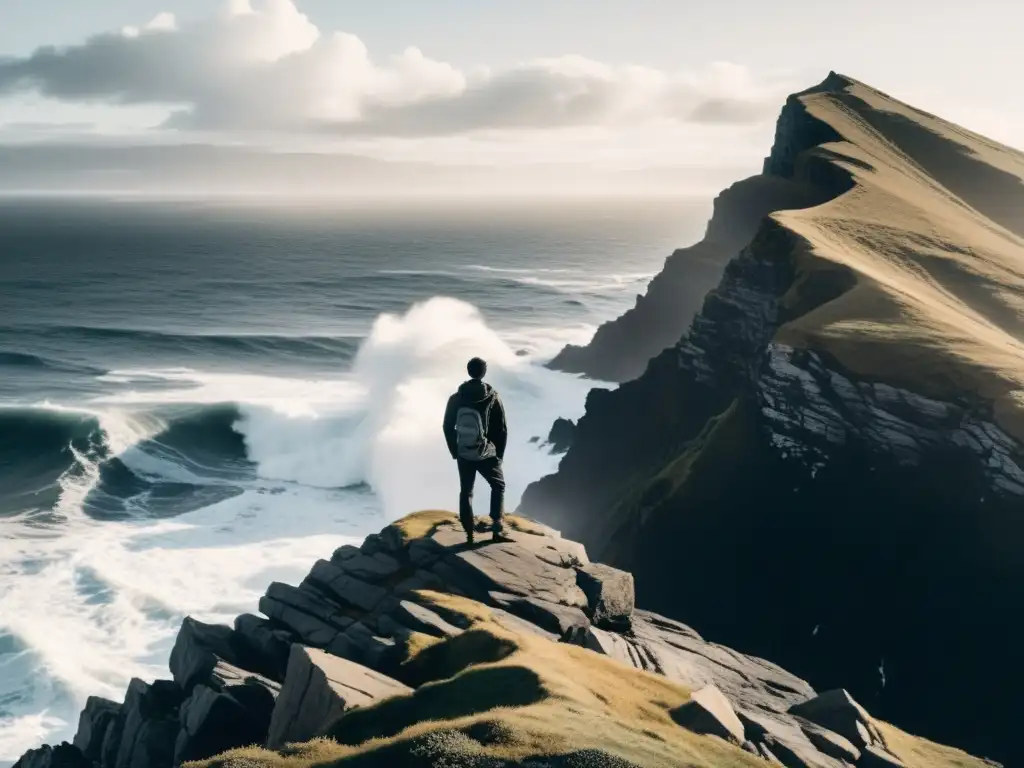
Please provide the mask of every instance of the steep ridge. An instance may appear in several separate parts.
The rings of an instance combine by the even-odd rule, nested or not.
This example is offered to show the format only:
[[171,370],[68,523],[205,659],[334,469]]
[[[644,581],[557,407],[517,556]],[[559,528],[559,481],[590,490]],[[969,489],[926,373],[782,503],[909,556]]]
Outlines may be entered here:
[[650,283],[644,295],[638,295],[635,306],[618,318],[601,325],[590,343],[584,346],[568,345],[548,364],[553,369],[582,374],[599,380],[621,382],[635,378],[643,372],[649,359],[676,342],[689,325],[708,291],[718,284],[726,264],[754,235],[765,215],[787,208],[804,208],[824,202],[827,198],[820,188],[776,175],[762,174],[739,181],[722,192],[714,201],[713,213],[703,239],[690,247],[679,249],[667,258],[663,269]]
[[1014,660],[1022,621],[1012,607],[1024,600],[1024,452],[1021,447],[1024,382],[1024,183],[1024,155],[894,100],[854,80],[832,73],[821,85],[787,99],[764,173],[819,187],[830,201],[813,208],[775,212],[730,264],[682,339],[653,359],[642,376],[612,391],[594,390],[559,472],[529,487],[520,508],[583,542],[598,559],[634,571],[640,605],[687,622],[714,640],[779,661],[821,687],[839,680],[875,712],[917,732],[1014,764],[1024,764],[1024,748],[1012,731],[1024,676]]
[[264,618],[244,614],[229,628],[185,618],[170,658],[171,680],[131,681],[123,702],[89,698],[73,743],[31,750],[16,768],[166,768],[186,762],[194,768],[303,768],[315,766],[469,767],[558,766],[565,768],[755,768],[771,763],[799,768],[985,768],[993,764],[909,735],[872,717],[841,688],[818,694],[806,682],[771,663],[706,641],[689,627],[635,607],[631,575],[590,561],[583,547],[530,520],[509,517],[509,540],[467,546],[455,514],[429,511],[413,514],[366,538],[361,547],[343,546],[316,564],[298,587],[274,582],[259,603]]

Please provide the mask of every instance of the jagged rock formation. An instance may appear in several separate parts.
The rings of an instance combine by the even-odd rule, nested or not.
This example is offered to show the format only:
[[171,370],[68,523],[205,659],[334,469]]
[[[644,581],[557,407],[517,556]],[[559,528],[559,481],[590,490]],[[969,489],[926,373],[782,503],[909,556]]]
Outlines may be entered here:
[[[293,765],[486,765],[643,766],[664,765],[757,767],[766,759],[794,768],[886,765],[913,768],[983,768],[983,761],[913,738],[874,720],[844,690],[818,695],[806,682],[770,663],[709,642],[685,625],[633,607],[632,580],[608,566],[591,565],[583,548],[550,529],[519,518],[509,518],[511,541],[467,547],[454,514],[430,512],[413,515],[366,539],[361,548],[345,546],[317,564],[300,586],[271,585],[263,608],[288,619],[240,617],[234,629],[185,619],[170,662],[174,680],[132,681],[123,704],[90,698],[74,743],[26,753],[17,768],[163,768],[255,743],[279,747],[325,734],[341,743],[319,742],[291,750]],[[273,754],[249,749],[203,765],[279,766]],[[574,735],[559,748],[563,721]]]
[[553,424],[545,443],[552,454],[564,454],[571,446],[575,433],[575,423],[571,420],[563,418],[557,418]]
[[[817,684],[832,688],[840,681],[873,711],[912,729],[1015,764],[1024,764],[1024,751],[1012,731],[1023,674],[1014,660],[1022,620],[1008,607],[1024,601],[1024,461],[1022,408],[1024,387],[1024,184],[1024,155],[911,108],[848,78],[832,74],[820,85],[787,100],[764,173],[816,188],[830,200],[815,208],[771,214],[726,269],[685,335],[650,361],[643,375],[613,391],[594,390],[558,473],[529,487],[520,508],[583,542],[597,558],[634,573],[639,604],[685,621],[720,642],[780,661]],[[947,703],[963,696],[976,701],[968,713]]]
[[649,359],[676,343],[700,308],[704,297],[719,281],[726,265],[754,236],[765,216],[775,211],[813,206],[829,199],[821,189],[780,175],[763,174],[740,181],[723,191],[714,201],[713,215],[702,240],[690,247],[679,249],[667,258],[663,269],[650,283],[645,294],[637,296],[635,306],[620,317],[601,325],[587,346],[567,345],[549,364],[553,369],[583,374],[602,381],[623,382],[643,374]]

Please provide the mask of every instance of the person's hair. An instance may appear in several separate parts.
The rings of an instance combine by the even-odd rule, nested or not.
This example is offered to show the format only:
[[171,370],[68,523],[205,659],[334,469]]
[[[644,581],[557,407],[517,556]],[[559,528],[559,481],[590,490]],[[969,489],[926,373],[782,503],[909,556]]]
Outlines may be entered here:
[[487,365],[485,361],[478,357],[474,357],[467,363],[467,370],[470,377],[478,380],[483,378],[487,371]]

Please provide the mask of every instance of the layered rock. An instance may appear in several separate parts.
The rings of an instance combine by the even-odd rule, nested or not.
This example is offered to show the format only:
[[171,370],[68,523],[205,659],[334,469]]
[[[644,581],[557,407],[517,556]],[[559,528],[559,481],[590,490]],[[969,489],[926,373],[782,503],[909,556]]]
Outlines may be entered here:
[[[818,696],[808,683],[767,661],[711,643],[681,623],[633,607],[632,579],[610,567],[590,564],[584,549],[545,527],[517,518],[509,518],[509,541],[467,547],[455,515],[423,512],[368,538],[362,548],[343,548],[329,561],[319,561],[299,588],[302,617],[292,625],[261,626],[256,616],[238,620],[235,628],[207,625],[190,618],[183,623],[171,658],[175,681],[132,681],[123,705],[90,698],[74,744],[29,752],[18,765],[118,768],[171,766],[240,746],[265,743],[272,748],[334,732],[345,713],[395,697],[415,698],[414,687],[452,673],[403,666],[410,646],[480,635],[476,622],[486,617],[515,634],[524,633],[542,643],[570,643],[609,657],[628,667],[661,676],[696,693],[671,715],[681,728],[723,739],[760,756],[774,755],[788,766],[831,768],[865,764],[862,754],[900,764],[869,715],[843,691]],[[255,645],[254,628],[292,637],[282,685],[255,672],[233,667]],[[475,663],[495,660],[478,640],[466,644],[466,659],[438,657],[457,672]],[[353,575],[323,579],[325,562],[375,578],[382,597]],[[494,684],[479,683],[506,704],[515,700],[493,669]],[[332,631],[309,637],[306,623],[332,615]],[[437,597],[442,594],[477,596],[456,611]],[[389,566],[385,576],[360,558],[384,552]],[[279,664],[264,653],[247,656],[263,668]],[[354,725],[342,729],[351,737],[360,730]],[[482,703],[464,702],[470,709]]]
[[[1010,716],[1024,677],[1012,660],[1021,620],[1004,608],[1024,601],[1024,523],[1018,513],[1024,492],[1024,456],[1015,388],[1022,386],[1012,336],[1021,321],[1007,308],[1015,299],[1015,257],[1024,262],[1024,243],[985,217],[994,204],[979,193],[981,179],[1005,177],[962,156],[993,147],[972,138],[844,77],[832,75],[817,88],[789,98],[764,172],[815,187],[833,201],[813,211],[771,215],[727,267],[684,336],[651,360],[642,376],[612,391],[594,390],[559,472],[527,488],[520,509],[581,540],[597,558],[634,573],[639,604],[687,622],[718,641],[774,659],[827,688],[841,682],[876,712],[923,733],[1012,762],[1024,762]],[[945,188],[922,174],[922,166],[942,171],[943,152],[962,175],[944,173]],[[980,697],[972,716],[944,705],[950,696]],[[1024,163],[1002,147],[1001,167]],[[909,138],[928,134],[927,153]],[[990,325],[974,330],[980,312]],[[853,745],[872,760],[871,746]]]
[[712,217],[702,240],[690,247],[679,249],[666,259],[664,267],[648,286],[645,294],[637,296],[635,306],[617,319],[601,325],[587,346],[566,346],[549,364],[557,370],[583,374],[602,381],[622,382],[634,379],[644,372],[649,360],[664,349],[675,344],[699,310],[705,296],[719,281],[727,263],[753,238],[765,217],[775,211],[813,206],[828,200],[828,193],[817,187],[793,180],[787,175],[767,173],[736,182],[715,199]]

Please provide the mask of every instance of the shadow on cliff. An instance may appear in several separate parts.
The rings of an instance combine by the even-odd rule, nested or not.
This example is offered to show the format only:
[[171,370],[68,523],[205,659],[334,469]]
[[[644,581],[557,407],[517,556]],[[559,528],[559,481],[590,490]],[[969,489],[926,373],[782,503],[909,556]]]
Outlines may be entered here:
[[1023,677],[1013,659],[1024,622],[1013,608],[1024,601],[1024,566],[1018,556],[1024,530],[1018,504],[993,496],[976,463],[952,450],[925,454],[920,465],[903,467],[852,444],[812,478],[768,447],[754,408],[741,404],[726,414],[707,450],[716,452],[675,494],[648,511],[642,537],[622,533],[634,546],[621,547],[613,560],[634,570],[640,604],[692,624],[708,637],[775,661],[807,677],[819,690],[845,686],[875,714],[921,732],[1015,764],[1004,734],[1012,732]]

